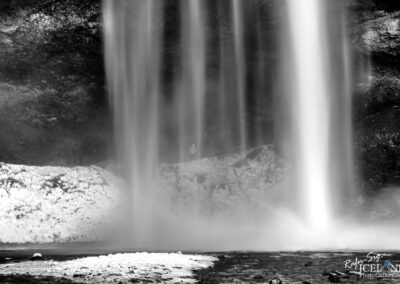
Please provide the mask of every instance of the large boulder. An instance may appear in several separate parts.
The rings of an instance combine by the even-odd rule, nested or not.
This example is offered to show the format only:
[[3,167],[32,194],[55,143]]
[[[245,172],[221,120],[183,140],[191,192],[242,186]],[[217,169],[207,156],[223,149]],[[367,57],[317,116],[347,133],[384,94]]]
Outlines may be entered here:
[[274,147],[270,146],[259,146],[250,150],[239,153],[190,161],[185,163],[171,164],[163,164],[160,169],[161,183],[160,188],[168,192],[168,196],[174,201],[174,207],[184,210],[189,210],[195,206],[199,206],[198,210],[203,214],[211,216],[217,214],[231,213],[233,211],[246,210],[250,208],[254,209],[257,205],[261,204],[267,194],[272,199],[279,199],[278,195],[284,196],[283,192],[277,189],[283,181],[288,164],[285,160],[278,155]]

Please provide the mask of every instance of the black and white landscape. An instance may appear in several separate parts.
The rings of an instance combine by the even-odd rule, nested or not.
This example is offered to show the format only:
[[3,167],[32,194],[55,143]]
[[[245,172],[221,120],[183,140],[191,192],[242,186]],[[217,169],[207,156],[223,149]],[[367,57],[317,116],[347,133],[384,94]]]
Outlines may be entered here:
[[0,5],[0,283],[7,283],[396,283],[400,276],[400,191],[400,4],[390,0],[68,0],[3,0]]

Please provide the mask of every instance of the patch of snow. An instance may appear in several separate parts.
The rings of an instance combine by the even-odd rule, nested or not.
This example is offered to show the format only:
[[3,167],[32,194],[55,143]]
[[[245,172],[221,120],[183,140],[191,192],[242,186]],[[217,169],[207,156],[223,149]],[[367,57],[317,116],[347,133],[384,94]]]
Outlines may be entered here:
[[176,282],[192,283],[196,282],[193,271],[207,268],[213,265],[218,259],[212,256],[200,255],[191,255],[179,253],[150,253],[143,252],[139,253],[123,253],[92,257],[88,257],[67,261],[29,261],[14,263],[0,264],[0,274],[5,275],[15,274],[19,275],[23,274],[27,274],[35,276],[44,276],[63,277],[79,283],[129,283],[137,281],[149,282],[178,283]]
[[109,173],[97,167],[77,167],[73,168],[59,167],[41,167],[5,164],[0,164],[0,242],[7,243],[43,243],[77,241],[94,241],[103,238],[102,234],[107,222],[112,222],[111,218],[119,203],[119,190],[110,186],[112,182]]
[[[0,163],[0,243],[42,243],[85,242],[106,240],[120,220],[129,219],[123,214],[132,214],[124,205],[124,191],[121,185],[122,181],[111,172],[95,166],[83,167],[41,167],[17,165]],[[240,216],[247,216],[240,212],[254,212],[257,217],[259,208],[264,208],[269,200],[285,200],[285,196],[279,188],[282,184],[288,164],[276,154],[275,148],[269,146],[259,146],[248,151],[219,157],[205,158],[177,164],[165,164],[160,166],[159,177],[159,191],[155,202],[159,202],[174,221],[175,217],[184,216],[193,217],[202,216],[211,219],[228,217],[233,220]]]

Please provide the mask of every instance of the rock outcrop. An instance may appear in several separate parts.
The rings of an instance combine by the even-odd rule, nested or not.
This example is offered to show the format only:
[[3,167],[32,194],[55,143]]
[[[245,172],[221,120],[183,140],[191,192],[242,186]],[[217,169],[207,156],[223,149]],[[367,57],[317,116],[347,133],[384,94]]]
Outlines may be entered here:
[[[375,53],[379,53],[383,52],[392,55],[400,55],[400,11],[396,11],[398,12],[391,13],[370,21],[366,22],[356,29],[358,36],[359,34],[358,41],[360,45],[370,52]],[[362,33],[359,33],[360,29],[362,30]]]

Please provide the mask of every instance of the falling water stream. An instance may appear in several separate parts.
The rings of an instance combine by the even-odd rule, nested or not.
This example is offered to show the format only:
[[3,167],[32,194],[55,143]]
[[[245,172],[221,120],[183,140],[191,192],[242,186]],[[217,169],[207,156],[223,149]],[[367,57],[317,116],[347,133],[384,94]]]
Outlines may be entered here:
[[326,57],[327,51],[327,36],[325,18],[322,14],[324,1],[319,0],[301,1],[288,1],[289,13],[290,36],[293,55],[291,62],[291,71],[288,75],[293,81],[290,91],[294,122],[296,153],[295,160],[297,168],[298,186],[304,201],[305,215],[313,229],[323,229],[330,221],[331,216],[329,200],[329,194],[332,190],[329,181],[329,158],[330,114],[329,101],[332,94],[329,87],[328,69]]
[[[184,213],[176,214],[180,205],[173,203],[167,193],[158,188],[158,165],[164,160],[181,163],[217,154],[245,151],[252,145],[265,142],[260,137],[269,130],[261,122],[255,121],[249,126],[249,97],[260,103],[266,95],[265,84],[272,76],[262,63],[267,44],[264,20],[257,8],[258,2],[234,0],[216,1],[217,21],[209,15],[211,1],[199,0],[106,0],[104,4],[105,48],[107,79],[113,109],[119,158],[124,167],[129,193],[130,218],[124,224],[132,229],[131,241],[133,246],[159,248],[276,249],[341,247],[356,244],[357,236],[349,237],[349,242],[334,242],[331,235],[339,227],[340,212],[348,212],[348,201],[357,196],[353,170],[351,107],[351,60],[344,4],[335,5],[326,0],[289,0],[277,9],[286,17],[280,22],[282,34],[279,39],[281,49],[276,56],[281,58],[275,73],[281,73],[280,86],[275,86],[276,93],[284,97],[283,106],[288,118],[286,123],[276,118],[275,127],[282,128],[293,167],[288,186],[282,189],[282,196],[293,196],[279,205],[272,197],[260,201],[257,213],[241,212],[239,218],[220,219],[202,215],[199,202],[192,204]],[[166,5],[177,7],[174,17],[178,21],[170,64],[166,53]],[[253,29],[257,43],[250,48],[246,43],[246,32]],[[256,68],[247,61],[253,55],[259,63]],[[249,8],[256,16],[251,22]],[[257,102],[258,108],[266,106]]]
[[352,205],[347,201],[352,200],[359,195],[355,180],[352,144],[352,85],[351,59],[345,8],[343,3],[333,3],[323,0],[305,0],[303,1],[287,1],[289,25],[288,58],[285,68],[285,76],[292,79],[292,84],[287,89],[290,112],[292,116],[291,133],[295,174],[295,187],[299,193],[300,207],[309,229],[316,234],[326,231],[336,225],[335,220]]
[[[165,5],[164,1],[146,0],[119,0],[104,2],[106,68],[108,82],[115,119],[118,156],[125,169],[124,173],[129,195],[126,199],[131,211],[127,222],[133,234],[129,237],[135,246],[150,246],[163,243],[160,236],[165,240],[176,239],[175,233],[196,235],[202,234],[197,230],[206,231],[209,224],[194,209],[183,216],[173,216],[170,207],[180,207],[170,202],[171,197],[158,190],[158,166],[163,157],[170,155],[174,162],[183,162],[201,158],[212,152],[221,154],[225,151],[244,151],[247,146],[246,108],[245,93],[246,87],[245,66],[243,2],[237,0],[225,1],[223,8],[227,10],[220,25],[228,30],[228,35],[220,39],[221,44],[218,48],[219,58],[217,91],[212,97],[208,94],[210,77],[206,70],[210,65],[207,59],[210,45],[207,33],[208,25],[206,1],[192,0],[174,2],[180,5],[177,16],[180,22],[175,48],[180,52],[173,67],[173,76],[169,83],[173,93],[168,95],[163,93],[166,84],[163,77],[163,51],[164,13]],[[214,138],[207,134],[207,128],[213,128],[220,132]],[[201,206],[193,204],[193,209]]]

